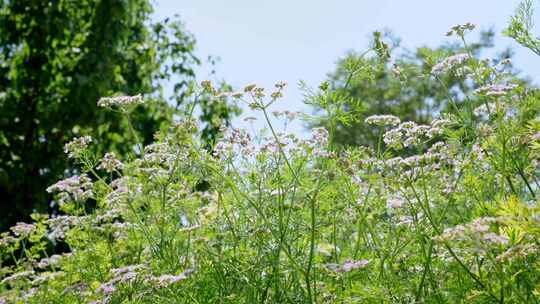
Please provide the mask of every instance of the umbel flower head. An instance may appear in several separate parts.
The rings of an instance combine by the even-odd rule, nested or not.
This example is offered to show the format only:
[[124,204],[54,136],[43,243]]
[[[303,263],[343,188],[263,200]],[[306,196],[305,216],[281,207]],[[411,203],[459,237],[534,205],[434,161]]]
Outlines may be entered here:
[[105,171],[109,173],[113,172],[113,171],[122,169],[123,165],[121,161],[117,159],[115,154],[114,152],[110,152],[105,154],[97,168]]
[[141,95],[139,94],[140,95],[130,96],[124,96],[108,97],[104,97],[100,98],[97,104],[98,106],[103,107],[111,107],[115,106],[121,108],[125,108],[134,105],[142,104],[143,103],[143,99]]
[[70,158],[75,158],[79,156],[81,152],[85,150],[92,141],[92,137],[88,136],[82,136],[84,137],[79,137],[75,138],[64,146],[64,152],[69,155],[67,156]]
[[437,64],[433,66],[431,72],[435,75],[440,75],[461,65],[471,58],[467,53],[459,53],[461,54],[456,54],[448,57],[443,60]]
[[36,229],[36,226],[33,224],[29,224],[21,222],[18,222],[16,225],[10,228],[16,236],[20,236],[27,237],[31,235]]
[[391,115],[374,115],[370,116],[365,119],[365,123],[372,125],[381,126],[395,126],[399,124],[401,122],[399,118],[395,116]]
[[519,86],[515,84],[491,84],[493,85],[489,85],[483,86],[475,90],[474,93],[481,95],[490,96],[502,96],[515,89]]
[[92,190],[93,184],[90,178],[85,174],[73,176],[60,181],[48,187],[46,191],[50,193],[58,193],[59,203],[64,203],[68,201],[82,202],[92,196]]

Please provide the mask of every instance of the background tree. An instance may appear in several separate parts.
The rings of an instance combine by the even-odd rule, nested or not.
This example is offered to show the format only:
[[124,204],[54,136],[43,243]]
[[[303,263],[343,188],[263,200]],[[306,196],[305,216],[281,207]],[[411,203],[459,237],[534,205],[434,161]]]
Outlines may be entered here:
[[[380,132],[364,122],[366,117],[379,114],[391,114],[399,117],[404,121],[414,121],[420,123],[426,123],[443,110],[462,104],[465,93],[475,89],[460,73],[448,73],[437,76],[436,82],[431,78],[425,77],[437,63],[449,56],[462,53],[477,56],[493,47],[493,31],[486,31],[481,33],[479,41],[468,44],[466,49],[461,41],[442,45],[436,48],[420,47],[411,51],[400,47],[400,41],[388,33],[384,35],[376,31],[370,51],[364,53],[350,52],[338,62],[335,70],[329,74],[327,82],[321,87],[332,92],[331,97],[335,100],[325,101],[315,101],[317,94],[311,94],[311,102],[318,113],[333,105],[333,110],[344,114],[335,116],[341,118],[336,121],[320,120],[314,125],[323,125],[336,131],[333,142],[338,145],[369,145],[376,148]],[[498,62],[511,57],[511,51],[505,50],[496,56]],[[511,66],[506,68],[512,70]]]
[[[102,139],[94,144],[97,151],[115,151],[121,155],[133,151],[134,138],[126,131],[129,127],[126,120],[112,112],[97,111],[97,100],[102,96],[143,94],[152,106],[140,107],[132,114],[135,128],[144,143],[150,142],[155,131],[166,124],[186,100],[190,85],[194,78],[194,67],[201,63],[194,53],[195,38],[186,31],[179,21],[166,20],[156,23],[149,21],[152,8],[149,0],[90,0],[70,1],[0,0],[0,196],[3,212],[0,222],[1,230],[19,220],[25,220],[32,211],[45,212],[50,199],[44,188],[73,171],[62,150],[65,143],[74,137],[89,134]],[[228,122],[235,111],[225,107],[218,115],[218,123],[210,110],[202,119],[210,123],[206,128],[217,132],[213,125]],[[172,80],[176,82],[172,94],[172,103],[165,102],[164,82]]]

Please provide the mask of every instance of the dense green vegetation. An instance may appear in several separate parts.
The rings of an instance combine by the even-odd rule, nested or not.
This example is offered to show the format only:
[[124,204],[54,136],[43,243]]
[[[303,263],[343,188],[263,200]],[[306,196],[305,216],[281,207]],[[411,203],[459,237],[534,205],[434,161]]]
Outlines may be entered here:
[[[0,302],[17,303],[540,303],[539,205],[540,175],[540,92],[535,86],[517,77],[509,59],[486,60],[479,51],[487,44],[467,43],[473,24],[452,27],[449,35],[462,43],[435,50],[419,49],[413,57],[393,56],[391,44],[381,34],[375,34],[373,45],[362,55],[352,55],[340,64],[331,80],[307,91],[306,101],[317,111],[308,121],[318,120],[323,127],[313,127],[309,136],[302,138],[269,119],[273,103],[280,103],[286,83],[279,82],[269,91],[252,83],[237,93],[206,80],[186,91],[174,121],[167,120],[149,141],[140,135],[145,126],[137,123],[137,113],[152,113],[153,95],[113,96],[100,98],[93,107],[105,119],[113,113],[128,125],[122,136],[132,139],[135,147],[122,154],[105,151],[100,141],[110,135],[97,129],[79,134],[63,147],[65,155],[76,167],[68,177],[47,187],[60,211],[55,215],[33,213],[31,222],[20,222],[0,235]],[[234,101],[261,112],[268,128],[258,133],[233,127],[225,128],[217,141],[205,140],[203,126],[194,115],[194,109],[208,105],[224,106]],[[535,53],[538,42],[530,33],[531,4],[523,2],[505,33]],[[349,140],[341,132],[353,122],[370,134]],[[304,115],[288,112],[274,113],[285,124]],[[403,100],[391,107],[386,100]]]
[[[451,42],[434,49],[427,47],[420,47],[412,51],[400,47],[401,40],[389,34],[375,33],[372,44],[375,51],[359,52],[351,52],[339,60],[336,69],[330,74],[327,84],[333,93],[334,113],[344,112],[352,115],[337,115],[341,119],[336,121],[320,120],[316,125],[334,128],[336,145],[368,145],[376,148],[379,131],[364,123],[364,118],[381,113],[396,115],[403,120],[409,120],[421,123],[429,123],[443,112],[455,111],[454,106],[460,108],[467,98],[477,98],[471,94],[477,84],[469,82],[465,71],[459,70],[455,73],[438,74],[435,80],[425,76],[440,59],[455,54],[468,52],[477,57],[492,51],[494,33],[490,31],[480,32],[480,39],[476,42],[470,43],[465,47],[460,40]],[[499,63],[506,63],[506,70],[514,75],[518,75],[512,67],[510,50],[503,50],[493,60],[495,65]],[[322,111],[325,109],[315,106],[315,110]]]
[[[77,169],[67,162],[62,152],[63,145],[76,135],[99,134],[99,139],[93,147],[96,152],[112,151],[123,156],[132,151],[135,135],[145,144],[151,143],[154,132],[171,123],[174,114],[183,106],[185,96],[194,77],[194,67],[201,62],[194,55],[194,39],[177,20],[166,20],[156,23],[150,23],[151,4],[149,0],[62,0],[58,1],[2,0],[0,4],[0,114],[0,196],[3,212],[0,221],[0,229],[4,230],[19,220],[28,220],[31,211],[45,212],[52,197],[42,190],[58,179],[76,173]],[[137,130],[136,135],[128,132],[130,126],[125,118],[112,112],[97,111],[96,102],[101,96],[144,94],[148,105],[131,113],[131,123]],[[204,135],[207,141],[212,142],[222,124],[228,123],[237,111],[224,103],[207,104],[202,107],[202,120],[207,123]],[[173,96],[164,96],[164,81],[175,81]]]

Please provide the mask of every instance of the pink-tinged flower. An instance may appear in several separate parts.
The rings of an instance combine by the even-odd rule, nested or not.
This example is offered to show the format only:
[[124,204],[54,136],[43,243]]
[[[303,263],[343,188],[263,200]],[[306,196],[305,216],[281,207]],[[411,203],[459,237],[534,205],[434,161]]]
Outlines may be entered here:
[[155,278],[154,282],[156,283],[158,287],[166,287],[170,285],[185,279],[188,277],[185,274],[175,275],[166,274]]
[[387,207],[390,208],[394,209],[398,209],[402,207],[404,203],[404,200],[400,198],[396,197],[394,198],[392,198],[387,201]]
[[32,233],[36,231],[36,226],[33,224],[29,224],[21,222],[19,222],[14,226],[9,229],[17,236],[28,237],[32,234]]
[[516,84],[495,84],[491,85],[487,85],[479,88],[474,91],[476,94],[488,96],[501,96],[505,95],[509,92],[517,88],[519,86]]
[[350,272],[354,270],[360,269],[365,267],[369,264],[369,260],[363,259],[361,260],[356,260],[358,261],[351,260],[347,260],[342,264],[341,265],[337,264],[327,264],[326,267],[330,270],[339,273],[343,273]]
[[504,223],[504,218],[482,217],[476,219],[469,223],[448,228],[445,229],[442,234],[433,238],[436,241],[442,242],[451,241],[456,241],[463,242],[475,248],[476,251],[482,252],[494,245],[506,245],[509,241],[507,237],[491,231],[491,225]]
[[100,163],[97,168],[98,169],[103,170],[109,173],[111,173],[116,170],[121,170],[124,166],[122,162],[116,158],[116,156],[114,152],[109,152],[111,153],[106,153],[102,159],[101,159]]
[[106,284],[101,284],[96,290],[96,292],[101,293],[102,293],[105,295],[111,295],[116,289],[113,284],[105,283]]
[[191,274],[196,270],[193,269],[188,269],[178,275],[165,274],[157,277],[151,276],[148,277],[145,281],[153,284],[157,287],[161,288],[166,287],[177,282],[184,280]]
[[85,174],[73,176],[60,181],[48,187],[46,191],[50,193],[58,193],[59,201],[60,204],[70,201],[79,202],[83,202],[92,196],[92,192],[93,184],[90,178]]
[[84,222],[88,218],[85,216],[71,216],[61,215],[63,216],[52,217],[46,221],[49,227],[49,233],[47,238],[54,242],[54,241],[64,239],[67,233],[71,228]]
[[317,127],[312,129],[312,136],[310,142],[312,144],[317,147],[324,147],[327,145],[328,141],[329,134],[327,130],[326,129],[321,127]]
[[145,264],[137,264],[135,265],[130,265],[123,267],[111,269],[112,277],[109,281],[101,284],[96,290],[97,292],[102,293],[107,296],[112,294],[116,289],[116,285],[119,284],[132,282],[134,280],[139,277],[141,271],[149,269]]
[[342,266],[342,268],[343,272],[350,272],[350,271],[358,269],[363,268],[369,263],[369,261],[364,259],[364,260],[355,261],[349,260],[351,261],[346,261]]
[[92,141],[92,138],[89,136],[84,136],[82,137],[78,137],[73,139],[68,143],[64,145],[64,152],[69,155],[67,156],[70,158],[75,158],[79,156],[88,146]]
[[433,75],[437,75],[442,74],[448,71],[461,65],[471,57],[466,53],[461,53],[459,54],[453,55],[446,58],[439,63],[433,66],[431,71]]

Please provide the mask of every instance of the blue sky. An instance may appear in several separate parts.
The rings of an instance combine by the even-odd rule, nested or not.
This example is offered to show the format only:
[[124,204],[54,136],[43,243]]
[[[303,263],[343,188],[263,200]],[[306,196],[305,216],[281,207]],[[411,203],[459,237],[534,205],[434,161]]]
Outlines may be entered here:
[[[503,48],[510,45],[516,52],[514,64],[538,84],[540,75],[540,58],[499,34],[507,24],[510,16],[519,2],[515,0],[454,0],[450,1],[424,0],[326,0],[212,0],[156,0],[155,18],[159,19],[176,14],[180,15],[188,30],[194,34],[197,40],[197,53],[201,59],[209,55],[221,57],[217,67],[218,76],[237,88],[253,82],[269,88],[277,81],[282,80],[289,83],[285,98],[275,106],[277,110],[302,110],[302,93],[297,87],[298,80],[303,80],[312,86],[317,86],[334,67],[337,59],[349,50],[363,50],[367,47],[369,34],[375,30],[390,29],[402,39],[402,45],[410,48],[423,45],[436,46],[448,40],[444,35],[451,26],[468,22],[476,24],[479,29],[493,27],[498,34],[496,47]],[[207,77],[207,71],[203,67],[197,75],[201,80]],[[251,115],[247,110],[244,115]]]

